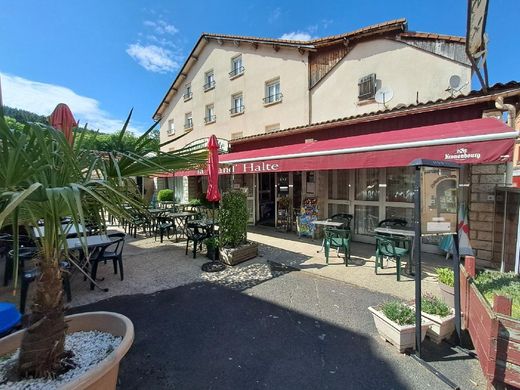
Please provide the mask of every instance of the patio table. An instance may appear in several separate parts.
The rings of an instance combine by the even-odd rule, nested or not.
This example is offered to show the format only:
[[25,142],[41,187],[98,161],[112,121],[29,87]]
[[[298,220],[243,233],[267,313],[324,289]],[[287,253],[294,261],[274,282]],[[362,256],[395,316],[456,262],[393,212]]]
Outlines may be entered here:
[[[61,227],[62,232],[68,236],[69,235],[73,235],[82,234],[86,231],[85,230],[84,226],[80,224],[79,227],[79,231],[74,224],[62,224]],[[45,236],[45,226],[43,225],[44,226],[33,227],[33,234],[35,238],[40,238]]]
[[405,269],[405,273],[409,275],[413,276],[414,274],[412,267],[415,235],[415,231],[411,228],[400,228],[378,227],[374,229],[374,232],[379,234],[388,235],[392,237],[404,237],[411,238],[411,244],[409,261],[407,261]]
[[193,217],[197,215],[197,213],[193,212],[169,212],[168,211],[167,216],[173,220],[175,224],[175,230],[176,242],[178,242],[178,234],[182,232],[185,236],[186,234],[186,222],[188,218]]
[[96,247],[109,245],[113,242],[111,238],[106,235],[92,235],[92,236],[72,238],[66,239],[69,250],[75,250],[83,248],[82,242],[85,242],[87,248],[92,248]]

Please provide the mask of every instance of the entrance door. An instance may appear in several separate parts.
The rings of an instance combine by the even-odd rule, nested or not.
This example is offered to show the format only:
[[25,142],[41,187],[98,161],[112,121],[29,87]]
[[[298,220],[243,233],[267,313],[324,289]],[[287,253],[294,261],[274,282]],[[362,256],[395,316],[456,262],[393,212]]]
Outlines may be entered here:
[[233,182],[233,188],[243,190],[247,195],[247,204],[249,216],[248,222],[251,224],[255,224],[256,220],[256,210],[257,178],[257,174],[240,174],[238,175],[234,175]]
[[271,226],[275,226],[275,188],[275,173],[260,173],[258,176],[258,216],[257,223],[260,225]]

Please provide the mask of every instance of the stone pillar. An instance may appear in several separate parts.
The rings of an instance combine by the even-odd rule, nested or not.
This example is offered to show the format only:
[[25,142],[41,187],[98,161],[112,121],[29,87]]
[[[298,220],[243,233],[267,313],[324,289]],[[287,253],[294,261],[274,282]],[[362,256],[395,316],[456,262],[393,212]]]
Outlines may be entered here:
[[500,267],[500,264],[492,264],[492,249],[493,239],[495,191],[496,187],[505,185],[506,164],[491,164],[489,165],[475,165],[471,166],[471,190],[468,221],[469,221],[471,245],[475,251],[478,265],[482,267]]

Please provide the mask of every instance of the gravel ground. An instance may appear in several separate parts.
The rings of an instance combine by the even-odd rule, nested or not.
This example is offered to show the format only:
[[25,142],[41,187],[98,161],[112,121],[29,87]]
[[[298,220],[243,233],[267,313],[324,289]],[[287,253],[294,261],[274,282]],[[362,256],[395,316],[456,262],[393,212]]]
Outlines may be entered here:
[[73,379],[87,371],[111,353],[121,343],[121,337],[116,337],[106,333],[93,331],[87,332],[76,332],[66,336],[65,343],[65,349],[74,352],[72,360],[77,366],[56,378],[56,380],[42,379],[27,379],[22,381],[2,383],[5,379],[7,368],[15,364],[18,357],[18,351],[13,354],[11,358],[0,362],[0,390],[47,390],[56,388],[56,387]]
[[[449,389],[446,385],[412,358],[400,354],[378,336],[367,308],[393,297],[341,282],[315,276],[271,263],[264,263],[229,269],[222,273],[204,275],[204,282],[197,282],[147,295],[121,296],[74,309],[73,312],[108,310],[126,314],[135,324],[136,340],[120,368],[120,389],[127,389],[261,389]],[[477,361],[453,350],[446,344],[436,345],[427,341],[423,345],[424,358],[463,389],[484,389],[485,383]]]

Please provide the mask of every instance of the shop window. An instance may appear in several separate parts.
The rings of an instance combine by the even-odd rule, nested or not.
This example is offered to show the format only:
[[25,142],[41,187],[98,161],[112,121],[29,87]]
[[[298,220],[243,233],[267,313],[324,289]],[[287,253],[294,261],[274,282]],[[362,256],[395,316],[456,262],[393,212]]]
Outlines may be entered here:
[[356,170],[355,188],[356,192],[356,200],[367,201],[379,201],[379,170],[374,168],[370,168],[368,169],[362,169]]
[[388,219],[392,218],[403,219],[407,221],[407,227],[413,227],[414,215],[414,209],[412,208],[394,207],[386,207],[386,209],[385,218]]
[[386,194],[386,201],[393,202],[404,202],[411,203],[413,202],[414,186],[414,171],[413,167],[395,167],[386,169],[386,181],[387,185]]
[[335,200],[348,200],[349,198],[350,181],[349,178],[350,172],[347,170],[332,170],[328,172],[328,198]]
[[345,214],[349,214],[349,205],[347,204],[335,204],[329,203],[328,206],[328,213],[327,218],[331,218],[333,215],[342,213]]
[[374,230],[377,226],[379,222],[379,206],[372,206],[356,205],[355,208],[354,214],[355,234],[364,235],[374,235]]

